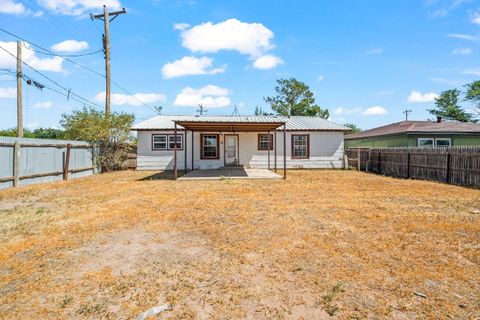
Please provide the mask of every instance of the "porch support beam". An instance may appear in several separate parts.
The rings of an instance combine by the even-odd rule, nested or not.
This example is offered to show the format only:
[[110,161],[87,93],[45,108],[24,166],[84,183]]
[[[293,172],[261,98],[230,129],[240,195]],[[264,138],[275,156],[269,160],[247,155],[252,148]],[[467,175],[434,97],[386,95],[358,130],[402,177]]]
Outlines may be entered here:
[[275,174],[277,171],[277,130],[275,130],[274,133],[274,166]]
[[270,150],[272,146],[272,142],[270,138],[270,131],[268,131],[267,134],[268,147],[267,156],[268,166],[268,170],[270,170]]
[[194,132],[195,131],[191,130],[191,139],[192,139],[191,143],[191,147],[192,151],[191,150],[192,155],[191,162],[192,163],[191,168],[192,172],[194,169]]
[[[173,162],[174,168],[174,178],[176,181],[178,177],[177,166],[177,129],[177,124],[178,123],[174,122],[174,142],[175,140],[174,147],[174,164]],[[168,141],[167,142],[168,144]]]
[[283,171],[283,179],[286,179],[286,123],[284,123],[283,128],[283,147],[284,151],[283,158],[284,158],[283,165],[284,166]]
[[187,142],[187,130],[184,130],[184,140],[186,141],[183,141],[184,153],[184,174],[187,174]]

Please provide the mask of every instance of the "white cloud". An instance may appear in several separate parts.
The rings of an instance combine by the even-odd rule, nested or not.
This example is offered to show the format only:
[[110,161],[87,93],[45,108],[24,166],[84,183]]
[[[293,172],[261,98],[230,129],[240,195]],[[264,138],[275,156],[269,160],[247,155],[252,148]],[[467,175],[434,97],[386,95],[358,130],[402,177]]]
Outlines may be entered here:
[[193,107],[201,104],[207,107],[214,108],[218,108],[225,107],[230,105],[230,100],[228,96],[230,92],[228,89],[223,88],[213,85],[208,85],[201,88],[196,89],[189,87],[184,88],[177,96],[174,102],[174,105],[179,106]]
[[472,69],[467,69],[460,72],[461,74],[477,76],[480,76],[480,68],[474,68]]
[[471,22],[474,24],[480,25],[480,11],[478,11],[473,13],[471,18]]
[[169,63],[165,64],[162,68],[162,74],[165,79],[189,75],[204,75],[206,74],[211,75],[225,72],[225,67],[217,68],[213,68],[213,60],[208,57],[204,57],[198,58],[191,56],[186,56],[179,60]]
[[433,92],[427,93],[422,94],[421,92],[417,91],[412,91],[408,97],[407,98],[407,102],[412,103],[420,103],[433,102],[439,95]]
[[459,47],[461,48],[456,48],[450,53],[453,55],[467,55],[472,54],[473,50],[471,48],[467,48]]
[[94,0],[38,0],[38,4],[47,9],[57,14],[77,16],[84,14],[95,9],[101,9],[105,5],[108,9],[112,10],[116,10],[121,8],[121,3],[117,0],[104,0],[100,1]]
[[175,30],[179,30],[182,31],[188,29],[191,25],[187,23],[174,23],[173,29]]
[[317,77],[318,81],[322,81],[326,78],[322,75],[320,75]]
[[447,37],[459,39],[469,41],[476,42],[480,40],[480,39],[478,36],[474,36],[465,34],[447,34]]
[[215,24],[209,22],[197,25],[181,32],[182,45],[193,52],[215,53],[224,50],[229,50],[236,51],[242,54],[247,55],[253,58],[257,58],[274,47],[272,40],[274,36],[273,32],[260,23],[248,23],[242,22],[236,19],[231,19]]
[[383,115],[387,114],[387,110],[384,108],[380,106],[374,106],[369,108],[368,108],[363,111],[362,114],[367,116],[378,115]]
[[8,88],[0,88],[0,99],[11,99],[16,98],[16,88],[14,87],[10,87]]
[[64,41],[56,44],[51,47],[51,49],[56,51],[59,52],[64,52],[73,53],[81,51],[89,48],[89,44],[85,41],[67,40]]
[[[163,94],[157,93],[137,93],[133,95],[129,95],[116,93],[112,93],[111,96],[111,104],[117,106],[124,105],[128,105],[137,106],[142,105],[141,101],[146,104],[150,103],[165,102],[167,97]],[[101,92],[96,95],[94,99],[99,102],[105,102],[105,92]]]
[[265,70],[266,69],[270,69],[276,67],[277,65],[284,64],[284,61],[280,58],[273,55],[263,55],[255,60],[253,64],[254,68]]
[[39,103],[35,103],[33,107],[39,109],[50,109],[52,107],[52,103],[50,102],[37,102]]
[[25,7],[22,3],[18,3],[14,1],[10,0],[0,0],[0,13],[18,15],[25,14],[27,11]]
[[[23,43],[24,47],[24,50],[22,50],[22,60],[29,65],[37,70],[46,71],[59,72],[63,71],[62,66],[64,59],[60,57],[44,58],[40,58],[36,56],[34,51],[30,50],[30,45],[27,43]],[[0,41],[0,46],[2,47],[12,54],[13,56],[0,49],[0,67],[7,68],[13,68],[16,66],[16,62],[17,42],[4,42]]]
[[370,55],[380,54],[383,53],[384,50],[381,48],[375,48],[370,50],[369,50],[365,52],[365,54]]

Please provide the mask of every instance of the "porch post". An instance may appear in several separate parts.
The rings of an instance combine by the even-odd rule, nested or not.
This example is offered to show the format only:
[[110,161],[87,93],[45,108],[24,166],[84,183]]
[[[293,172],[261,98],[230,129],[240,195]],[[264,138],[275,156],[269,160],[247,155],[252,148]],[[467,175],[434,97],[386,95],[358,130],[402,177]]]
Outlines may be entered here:
[[268,166],[268,170],[270,170],[270,149],[272,145],[272,142],[270,140],[270,131],[267,132],[268,149],[267,154]]
[[184,129],[184,137],[185,141],[183,141],[184,153],[184,174],[187,174],[187,142],[187,131],[188,130]]
[[[177,124],[178,123],[174,122],[174,142],[175,140],[174,147],[174,179],[177,180],[177,146],[176,142],[177,138]],[[168,141],[167,142],[168,144]]]
[[284,123],[283,128],[283,146],[284,152],[283,159],[284,157],[283,179],[286,179],[286,123]]
[[274,133],[274,166],[275,174],[277,171],[277,131],[275,128]]
[[192,164],[191,169],[193,172],[194,168],[194,132],[195,131],[191,130],[191,134],[192,138],[191,136],[192,142],[191,146],[192,152],[191,150],[192,155],[192,159],[191,160]]

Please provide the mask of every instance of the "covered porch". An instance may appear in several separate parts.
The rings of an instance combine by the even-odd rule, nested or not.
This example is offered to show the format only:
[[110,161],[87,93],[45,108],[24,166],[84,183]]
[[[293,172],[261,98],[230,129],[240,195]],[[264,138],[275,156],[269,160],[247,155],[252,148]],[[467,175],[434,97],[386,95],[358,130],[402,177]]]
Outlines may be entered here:
[[240,167],[225,167],[217,169],[199,169],[187,172],[186,174],[178,178],[178,180],[213,180],[236,179],[282,179],[282,176],[270,170],[266,169],[251,169]]
[[[177,150],[177,145],[174,143],[173,156],[173,168],[174,178],[178,180],[178,162],[179,154],[185,163],[179,165],[184,168],[184,174],[181,178],[182,180],[195,179],[220,179],[224,178],[251,179],[276,179],[281,178],[286,179],[286,122],[281,119],[275,119],[264,117],[238,117],[233,120],[227,117],[200,117],[186,120],[178,120],[174,121],[174,141],[177,141],[178,132],[183,130],[185,138],[183,148]],[[272,146],[266,150],[268,161],[268,169],[252,169],[244,168],[240,162],[239,133],[266,133],[270,139],[269,144]],[[209,142],[217,151],[211,159],[218,161],[220,152],[223,152],[222,157],[224,162],[222,167],[213,169],[192,169],[196,167],[194,153],[195,148],[201,148],[202,155]],[[221,150],[218,140],[213,137],[213,142],[208,141],[209,137],[209,133],[217,133],[230,138],[222,142],[223,148]],[[283,134],[283,155],[277,155],[277,134]],[[283,164],[283,176],[277,175],[277,157],[283,157],[283,161],[278,161]],[[226,161],[230,154],[235,154],[236,160],[232,162]],[[191,154],[191,167],[187,162],[187,153]],[[195,144],[195,139],[200,139],[200,146]],[[200,160],[205,162],[208,158],[200,156]],[[270,164],[270,158],[274,159],[272,167]],[[190,136],[190,141],[186,141],[188,136]],[[278,130],[282,126],[282,131]],[[190,135],[186,134],[190,130]],[[192,170],[188,169],[189,165]]]

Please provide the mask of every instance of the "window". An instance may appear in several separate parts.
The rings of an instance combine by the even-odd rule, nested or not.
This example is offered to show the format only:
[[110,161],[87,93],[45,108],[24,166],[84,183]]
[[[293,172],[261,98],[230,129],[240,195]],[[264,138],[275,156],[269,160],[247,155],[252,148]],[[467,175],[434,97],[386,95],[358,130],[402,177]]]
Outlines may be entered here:
[[450,147],[451,145],[451,139],[449,138],[437,138],[435,139],[436,145],[436,147]]
[[[175,135],[168,135],[168,149],[173,150],[175,149]],[[177,133],[177,141],[176,146],[177,150],[182,150],[183,148],[183,135],[178,135]]]
[[417,142],[418,147],[433,148],[434,146],[434,139],[432,138],[419,138],[418,137]]
[[217,134],[202,134],[201,137],[201,159],[219,159],[219,151],[218,153],[219,145],[219,135]]
[[258,150],[273,150],[273,135],[271,134],[259,134],[258,137]]
[[296,158],[298,159],[305,158],[309,158],[309,135],[292,135],[292,158]]
[[[152,136],[152,150],[174,150],[175,146],[175,135],[159,134],[155,134],[153,135]],[[183,135],[181,134],[177,134],[177,150],[182,150],[183,148]]]
[[167,135],[152,135],[152,150],[167,150]]

